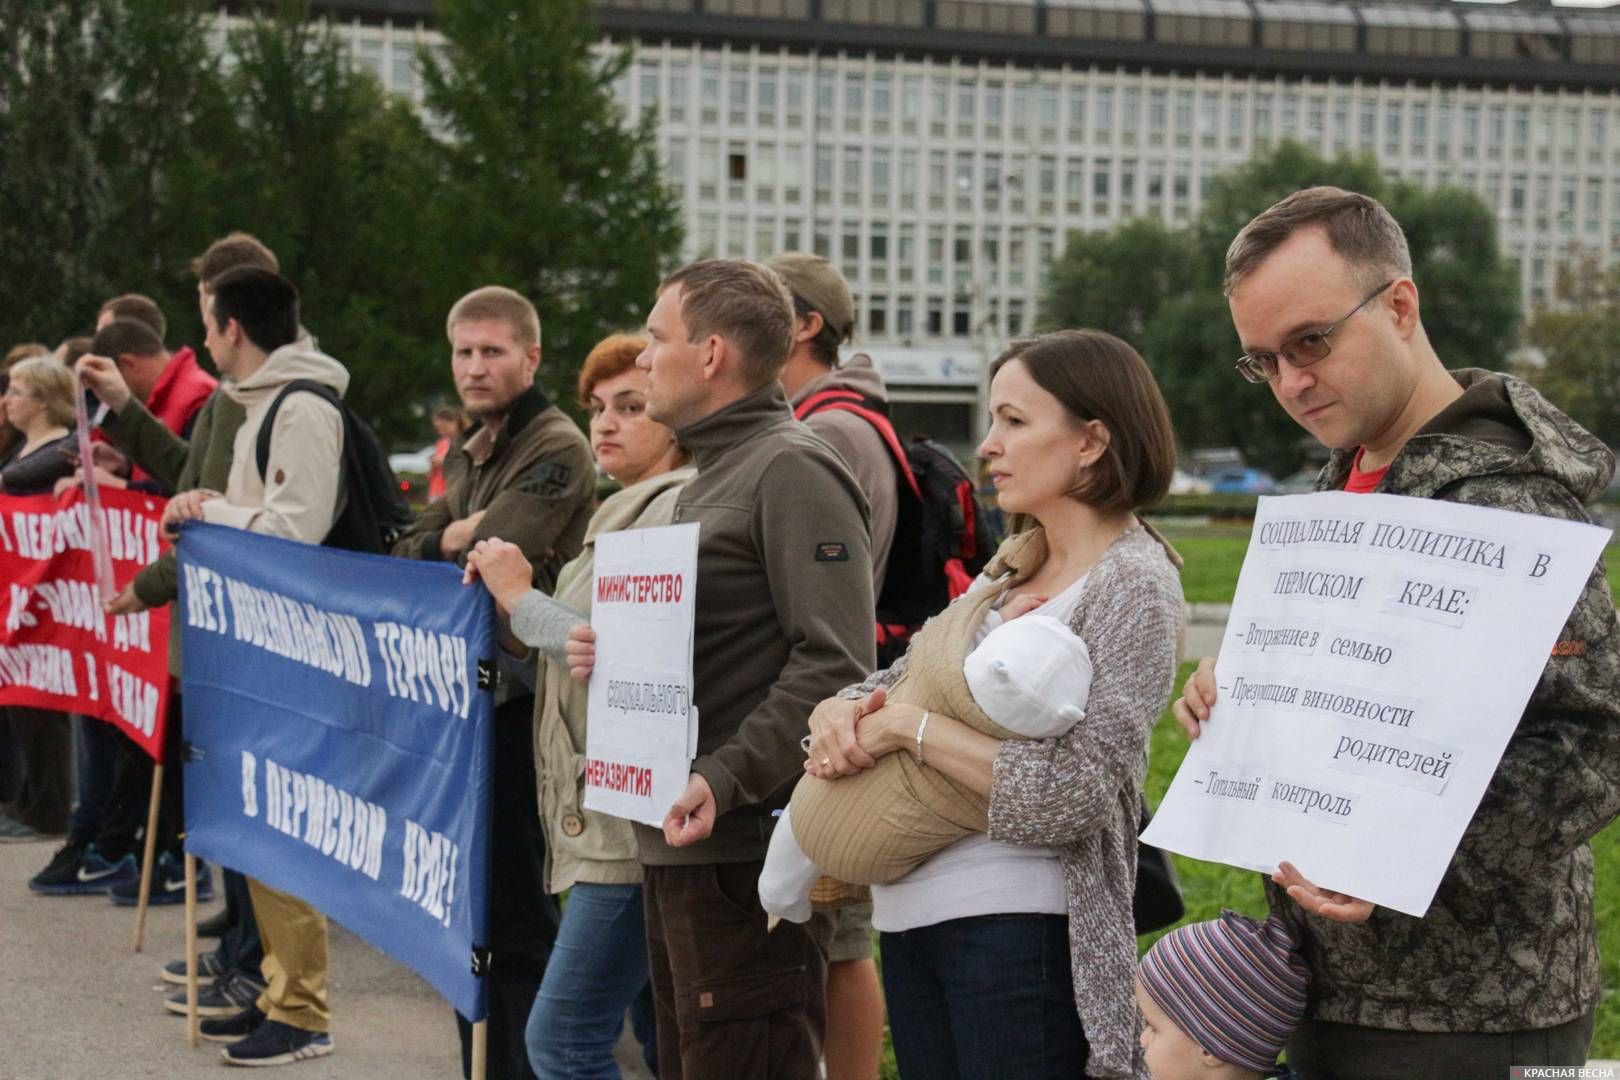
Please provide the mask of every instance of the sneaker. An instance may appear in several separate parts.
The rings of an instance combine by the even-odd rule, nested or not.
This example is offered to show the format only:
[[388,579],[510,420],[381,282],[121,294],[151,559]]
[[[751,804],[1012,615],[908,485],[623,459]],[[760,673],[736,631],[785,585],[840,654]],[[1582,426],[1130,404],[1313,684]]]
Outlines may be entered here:
[[[226,973],[210,984],[199,988],[198,1001],[198,1015],[204,1017],[234,1016],[253,1006],[265,988],[238,973]],[[168,997],[164,1005],[167,1010],[182,1016],[187,1014],[186,990],[182,989]]]
[[4,814],[0,814],[0,843],[15,843],[36,841],[42,838],[41,834],[31,827]]
[[253,1005],[249,1005],[246,1009],[228,1017],[204,1019],[199,1026],[199,1033],[202,1039],[215,1042],[236,1043],[252,1033],[267,1020],[266,1014]]
[[44,869],[29,880],[29,889],[38,892],[48,892],[60,886],[78,885],[77,872],[89,845],[71,840],[57,850]]
[[[160,857],[154,870],[149,901],[152,906],[180,904],[185,902],[184,862],[165,851]],[[121,906],[134,906],[138,904],[140,882],[138,873],[134,880],[123,883],[108,890],[114,904]],[[197,898],[199,902],[210,901],[213,896],[211,872],[206,862],[199,860],[197,876]]]
[[222,1051],[222,1058],[227,1064],[241,1066],[277,1066],[328,1055],[334,1049],[329,1033],[305,1031],[280,1022],[267,1019],[242,1040],[229,1046]]
[[[202,982],[207,982],[225,974],[224,966],[215,952],[198,953],[197,960],[198,979]],[[160,976],[163,982],[182,986],[186,985],[186,960],[180,959],[168,963],[161,970]]]
[[127,854],[115,861],[108,860],[92,845],[80,849],[70,843],[58,851],[48,866],[28,882],[33,891],[46,895],[80,895],[104,893],[113,887],[132,882],[138,883],[139,876],[134,854]]
[[230,928],[231,922],[228,916],[228,911],[223,909],[212,916],[198,923],[196,930],[198,936],[218,939],[223,937]]

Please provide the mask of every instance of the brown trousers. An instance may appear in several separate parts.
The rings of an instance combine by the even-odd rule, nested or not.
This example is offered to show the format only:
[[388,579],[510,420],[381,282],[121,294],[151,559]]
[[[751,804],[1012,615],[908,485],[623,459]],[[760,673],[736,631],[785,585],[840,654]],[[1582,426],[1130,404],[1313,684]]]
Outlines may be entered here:
[[763,1078],[774,1080],[815,1080],[818,1076],[826,1016],[825,999],[826,957],[833,923],[820,913],[803,925],[783,922],[770,932],[756,892],[762,861],[731,864],[645,867],[644,894],[651,981],[655,999],[660,1080],[693,1080]]
[[306,1031],[329,1032],[331,1012],[327,995],[328,959],[328,930],[326,917],[301,900],[250,878],[248,885],[263,944],[261,970],[267,986],[255,1004],[268,1018]]

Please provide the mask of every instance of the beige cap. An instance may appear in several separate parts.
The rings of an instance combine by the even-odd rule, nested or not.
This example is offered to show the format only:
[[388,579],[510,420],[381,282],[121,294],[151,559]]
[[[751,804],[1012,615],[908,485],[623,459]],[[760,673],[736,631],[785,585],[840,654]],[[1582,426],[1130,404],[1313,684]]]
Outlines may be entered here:
[[785,252],[772,257],[766,264],[784,280],[790,291],[819,313],[842,342],[850,340],[855,326],[854,303],[843,275],[830,261],[820,256],[801,252]]

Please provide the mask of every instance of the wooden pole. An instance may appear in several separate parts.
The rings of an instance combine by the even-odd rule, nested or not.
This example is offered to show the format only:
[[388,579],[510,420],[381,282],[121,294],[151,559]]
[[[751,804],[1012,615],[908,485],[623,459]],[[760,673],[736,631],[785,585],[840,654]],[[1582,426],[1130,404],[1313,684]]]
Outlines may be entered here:
[[145,929],[147,918],[154,861],[161,788],[164,774],[164,765],[160,762],[154,765],[152,787],[147,818],[133,946],[133,950],[138,953],[143,950]]
[[474,1023],[472,1029],[471,1080],[485,1080],[486,1074],[488,1021],[487,1020]]
[[195,1049],[199,1044],[197,938],[196,856],[187,850],[184,857],[185,889],[185,943],[188,1044]]

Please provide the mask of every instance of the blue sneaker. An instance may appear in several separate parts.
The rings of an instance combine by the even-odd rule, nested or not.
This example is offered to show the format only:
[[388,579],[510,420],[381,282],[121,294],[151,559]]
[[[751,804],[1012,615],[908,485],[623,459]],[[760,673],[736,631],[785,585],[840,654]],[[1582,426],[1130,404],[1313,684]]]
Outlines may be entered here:
[[[185,900],[185,879],[183,859],[177,858],[167,851],[160,855],[152,877],[149,905],[162,905],[182,904]],[[108,890],[114,904],[121,906],[134,906],[138,905],[140,880],[137,872],[131,879]],[[198,860],[197,897],[199,902],[209,901],[214,896],[210,869],[206,861]]]
[[329,1034],[306,1031],[277,1021],[265,1019],[244,1038],[222,1050],[222,1058],[226,1064],[240,1066],[277,1066],[328,1055],[333,1052],[333,1044]]
[[30,890],[45,895],[80,895],[105,893],[111,888],[129,882],[138,883],[139,873],[133,853],[114,861],[107,860],[93,844],[82,848],[69,844],[57,852],[47,867],[29,881]]

